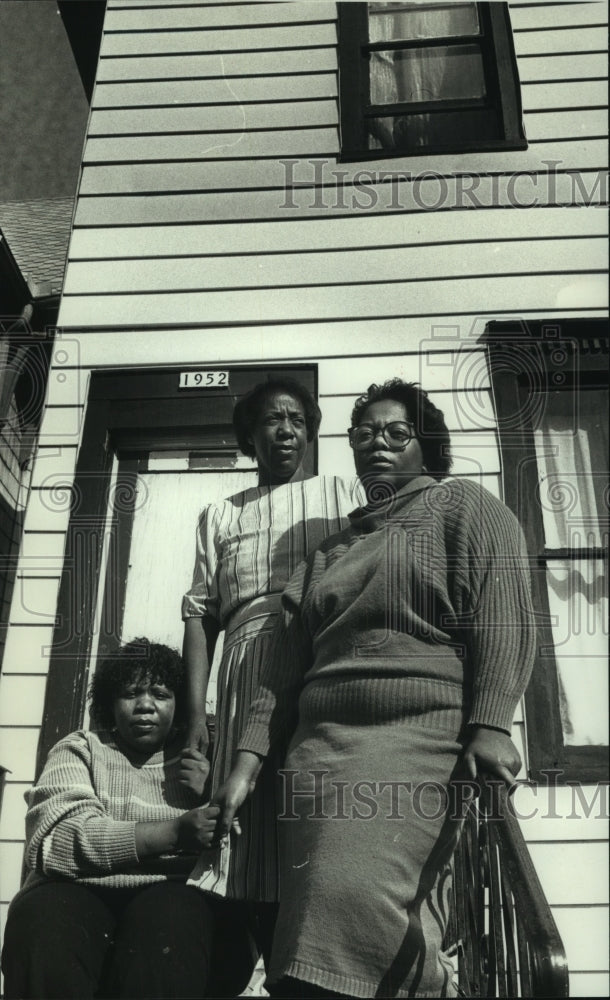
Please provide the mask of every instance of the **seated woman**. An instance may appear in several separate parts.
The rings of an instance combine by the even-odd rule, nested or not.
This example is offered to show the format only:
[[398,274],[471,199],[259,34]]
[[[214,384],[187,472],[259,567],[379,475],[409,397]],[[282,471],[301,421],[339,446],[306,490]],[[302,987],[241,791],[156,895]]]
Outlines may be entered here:
[[441,951],[448,913],[449,861],[459,833],[464,806],[479,770],[512,785],[521,761],[509,735],[514,712],[532,667],[535,633],[521,529],[511,511],[472,480],[446,479],[450,466],[449,436],[442,414],[418,386],[395,380],[373,387],[354,406],[349,434],[357,472],[366,489],[367,505],[351,513],[349,527],[324,542],[296,571],[283,595],[284,608],[232,774],[213,800],[221,806],[220,833],[228,831],[235,812],[253,788],[261,760],[287,729],[292,733],[284,769],[285,795],[279,822],[281,849],[280,907],[268,979],[272,996],[441,997],[454,995],[451,965]]
[[[30,797],[26,821],[26,882],[9,909],[2,960],[6,998],[177,997],[232,996],[246,986],[255,961],[241,904],[211,900],[184,883],[202,848],[211,846],[218,809],[201,803],[208,767],[201,753],[181,750],[180,726],[183,721],[185,690],[182,660],[175,650],[140,637],[122,647],[99,666],[90,689],[91,715],[99,731],[75,731],[56,744]],[[231,952],[221,950],[231,934]]]

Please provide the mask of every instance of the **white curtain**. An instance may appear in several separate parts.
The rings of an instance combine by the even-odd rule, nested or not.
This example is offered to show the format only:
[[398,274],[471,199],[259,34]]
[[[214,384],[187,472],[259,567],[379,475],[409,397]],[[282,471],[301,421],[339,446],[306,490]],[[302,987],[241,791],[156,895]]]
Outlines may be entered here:
[[[370,58],[370,99],[372,104],[393,104],[403,102],[419,102],[465,97],[479,97],[484,95],[484,82],[481,58],[476,47],[431,46],[416,49],[372,51]],[[369,3],[369,40],[373,42],[453,37],[479,33],[476,3],[442,3],[417,2],[413,3]],[[415,148],[427,139],[432,116],[424,114],[411,117],[408,122],[390,117],[376,119],[371,125],[376,147],[394,148],[397,138],[396,131],[409,127],[408,143]]]
[[[555,655],[559,676],[561,718],[565,743],[569,745],[608,745],[607,701],[608,697],[608,602],[604,562],[600,559],[550,559],[547,566],[547,582]],[[548,412],[542,425],[534,434],[539,476],[539,491],[547,549],[589,549],[604,546],[603,530],[600,521],[600,498],[605,494],[601,488],[595,489],[596,482],[607,481],[607,458],[604,469],[600,465],[604,443],[599,434],[599,412],[595,420],[593,413],[595,406],[581,394],[576,409],[586,426],[574,428],[574,413]]]

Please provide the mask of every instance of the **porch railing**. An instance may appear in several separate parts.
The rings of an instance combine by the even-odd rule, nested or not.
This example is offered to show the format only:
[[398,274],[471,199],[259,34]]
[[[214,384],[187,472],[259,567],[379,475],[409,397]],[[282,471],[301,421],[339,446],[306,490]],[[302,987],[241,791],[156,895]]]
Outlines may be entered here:
[[446,944],[456,960],[460,995],[467,997],[568,997],[568,968],[563,944],[517,820],[507,804],[507,793],[504,786],[496,782],[483,785],[481,796],[470,806],[453,864],[454,874],[451,912]]

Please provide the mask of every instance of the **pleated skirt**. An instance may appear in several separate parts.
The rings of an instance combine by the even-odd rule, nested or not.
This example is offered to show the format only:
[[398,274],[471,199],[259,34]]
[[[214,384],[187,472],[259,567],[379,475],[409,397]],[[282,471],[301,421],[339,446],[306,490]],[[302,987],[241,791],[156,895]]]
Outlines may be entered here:
[[[216,733],[211,780],[212,796],[229,775],[240,736],[245,727],[250,706],[256,694],[262,667],[266,659],[280,606],[280,594],[258,598],[238,610],[227,625],[217,685]],[[229,852],[222,878],[215,879],[211,876],[202,887],[227,897],[258,902],[276,902],[279,898],[279,854],[276,817],[278,812],[277,798],[280,787],[278,773],[283,757],[281,748],[265,761],[254,792],[239,810],[240,836],[232,835]]]

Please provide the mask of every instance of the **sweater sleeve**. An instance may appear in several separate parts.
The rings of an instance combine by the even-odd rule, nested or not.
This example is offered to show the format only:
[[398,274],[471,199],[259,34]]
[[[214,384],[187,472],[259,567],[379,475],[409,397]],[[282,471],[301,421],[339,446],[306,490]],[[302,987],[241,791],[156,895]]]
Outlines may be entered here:
[[528,558],[521,529],[515,517],[507,507],[486,491],[481,491],[476,498],[476,517],[470,512],[465,520],[468,542],[469,577],[464,605],[468,658],[472,671],[472,697],[469,723],[492,726],[509,732],[517,705],[524,692],[532,670],[536,646],[535,615],[531,599]]
[[29,794],[29,806],[26,817],[26,863],[29,868],[50,876],[73,878],[111,874],[138,863],[135,842],[135,821],[116,821],[108,815],[93,786],[91,766],[91,748],[84,734],[76,732],[61,740],[50,752],[39,781]]
[[299,595],[303,593],[307,572],[307,563],[302,563],[296,571],[283,594],[283,606],[270,645],[268,657],[263,667],[258,689],[251,705],[247,722],[238,745],[238,750],[247,750],[266,757],[272,748],[282,744],[291,736],[296,724],[298,699],[303,683],[303,679],[312,662],[312,649],[311,638],[301,616]]

